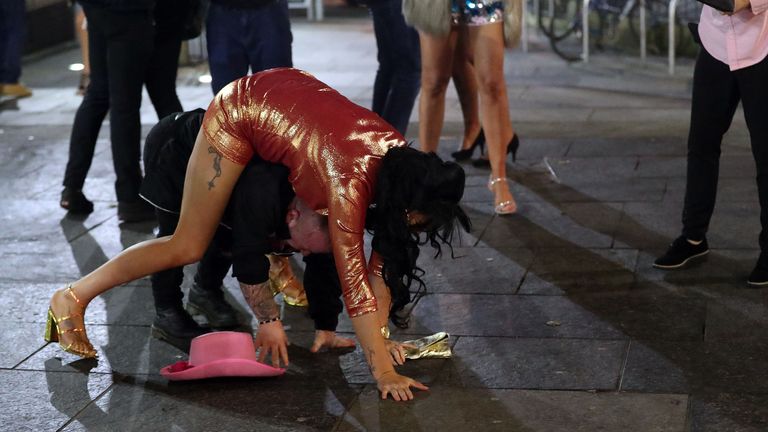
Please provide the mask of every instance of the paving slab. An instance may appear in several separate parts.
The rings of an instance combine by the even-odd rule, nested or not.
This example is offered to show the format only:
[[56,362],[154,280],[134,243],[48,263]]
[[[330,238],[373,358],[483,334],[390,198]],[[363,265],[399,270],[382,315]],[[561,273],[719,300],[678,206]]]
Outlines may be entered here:
[[[685,143],[675,137],[612,139],[597,136],[587,139],[574,139],[566,156],[570,158],[597,157],[600,161],[605,158],[634,156],[649,157],[670,156],[684,157],[686,153]],[[616,163],[610,159],[605,162]],[[610,171],[610,167],[604,167]]]
[[768,345],[765,340],[759,341],[722,341],[706,342],[680,341],[634,340],[630,342],[625,371],[622,378],[621,390],[642,392],[703,393],[744,393],[763,394],[768,393],[768,374],[761,361],[768,353]]
[[707,301],[706,321],[705,325],[706,331],[704,336],[706,341],[743,341],[764,339],[768,332],[768,293],[764,290],[734,290],[729,291],[722,297]]
[[40,372],[0,370],[0,386],[9,391],[4,391],[0,420],[5,430],[22,431],[55,431],[69,422],[70,418],[76,415],[108,389],[114,383],[110,375],[90,375],[79,373]]
[[[514,251],[498,250],[490,248],[454,248],[455,259],[450,258],[450,251],[445,250],[442,257],[435,259],[426,251],[419,257],[419,265],[429,271],[425,274],[424,279],[428,292],[433,293],[494,294],[511,294],[515,292],[526,271],[533,259],[533,252],[525,250]],[[477,278],[477,268],[482,268],[486,276],[480,284]]]
[[522,284],[519,293],[530,295],[556,295],[586,293],[623,292],[632,288],[636,281],[633,270],[638,254],[637,250],[623,249],[581,249],[570,247],[571,248],[539,250],[535,261]]
[[712,319],[707,300],[696,295],[677,295],[666,293],[661,290],[633,290],[629,292],[611,291],[594,294],[590,293],[580,293],[568,296],[569,300],[599,316],[603,320],[610,323],[628,337],[658,341],[669,340],[701,341],[708,329],[707,325]]
[[[621,331],[601,317],[599,311],[591,311],[563,296],[474,295],[451,294],[430,294],[420,300],[412,315],[410,326],[402,334],[430,334],[440,331],[445,331],[453,335],[466,336],[542,337],[591,338],[619,339],[624,337]],[[557,326],[547,325],[553,321],[560,322]]]
[[687,396],[666,394],[638,394],[607,392],[596,393],[567,391],[548,391],[481,389],[463,389],[459,391],[453,387],[435,386],[428,392],[418,394],[416,400],[407,404],[398,404],[391,401],[379,401],[374,389],[366,389],[354,403],[335,431],[421,431],[434,430],[531,431],[569,432],[574,431],[592,432],[601,430],[639,432],[684,431],[687,403]]
[[472,388],[541,389],[560,390],[617,390],[628,342],[619,340],[570,339],[496,338],[461,337],[454,348],[454,357],[447,365],[440,382],[454,386]]
[[117,430],[232,430],[293,431],[329,430],[344,412],[345,408],[358,393],[353,389],[328,389],[320,393],[317,388],[284,387],[279,378],[255,379],[214,379],[195,382],[172,382],[151,378],[124,380],[116,384],[100,398],[77,415],[65,431],[94,430],[112,431]]
[[40,350],[46,343],[43,338],[44,334],[44,326],[37,323],[26,323],[0,322],[0,328],[2,332],[0,336],[0,354],[2,354],[2,359],[0,359],[0,368],[5,368],[9,369],[14,367]]
[[699,432],[731,431],[736,432],[756,432],[768,430],[768,395],[751,395],[722,393],[713,395],[701,395],[695,394],[691,396],[692,415],[691,430]]

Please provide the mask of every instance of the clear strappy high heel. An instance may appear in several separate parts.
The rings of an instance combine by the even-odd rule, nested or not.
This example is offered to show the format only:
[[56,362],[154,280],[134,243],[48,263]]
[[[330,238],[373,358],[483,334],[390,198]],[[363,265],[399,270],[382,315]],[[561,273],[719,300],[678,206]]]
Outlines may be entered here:
[[[507,215],[516,213],[517,209],[516,201],[512,200],[507,200],[499,203],[495,205],[494,210],[496,214],[501,215]],[[489,178],[488,187],[489,190],[493,191],[494,186],[498,183],[503,182],[507,183],[509,179],[500,177],[498,178]]]

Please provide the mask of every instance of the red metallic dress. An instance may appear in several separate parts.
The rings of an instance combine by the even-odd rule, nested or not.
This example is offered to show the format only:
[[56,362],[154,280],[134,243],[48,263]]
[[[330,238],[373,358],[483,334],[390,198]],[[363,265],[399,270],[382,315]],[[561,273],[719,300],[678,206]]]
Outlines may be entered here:
[[256,156],[266,161],[283,164],[291,170],[289,179],[297,196],[318,212],[327,211],[332,248],[348,314],[353,317],[376,311],[376,301],[368,279],[368,271],[381,275],[381,257],[374,252],[367,267],[364,252],[364,231],[366,210],[372,202],[381,158],[389,148],[407,144],[401,134],[377,115],[353,103],[308,73],[293,68],[280,68],[269,70],[236,80],[222,89],[209,106],[203,122],[202,129],[208,142],[225,158],[242,166]]

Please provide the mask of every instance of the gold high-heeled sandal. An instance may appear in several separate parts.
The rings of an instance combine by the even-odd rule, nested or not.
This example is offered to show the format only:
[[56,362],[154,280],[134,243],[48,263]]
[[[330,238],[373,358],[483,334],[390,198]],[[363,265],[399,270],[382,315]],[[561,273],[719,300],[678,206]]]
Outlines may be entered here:
[[[82,307],[82,312],[69,315],[57,318],[54,314],[51,307],[49,306],[47,317],[46,328],[44,337],[47,342],[59,342],[59,344],[64,351],[77,355],[84,358],[96,358],[97,352],[93,347],[86,335],[84,325],[81,327],[73,326],[70,328],[62,330],[61,323],[65,321],[72,321],[72,318],[79,317],[84,319],[83,313],[85,309],[81,302],[72,289],[70,283],[64,290],[74,299],[76,303]],[[65,346],[60,341],[60,335],[69,333],[82,333],[85,341],[74,341]],[[86,346],[83,349],[82,345]]]
[[287,257],[280,256],[268,255],[270,263],[269,279],[272,290],[275,295],[282,292],[284,301],[291,306],[302,307],[308,306],[308,302],[303,285],[296,279],[294,275]]
[[[494,210],[496,214],[501,215],[507,215],[516,213],[517,209],[517,206],[514,200],[507,200],[499,203],[495,205]],[[500,182],[508,182],[507,178],[498,177],[500,178],[489,178],[488,189],[493,192],[493,189],[496,184]]]

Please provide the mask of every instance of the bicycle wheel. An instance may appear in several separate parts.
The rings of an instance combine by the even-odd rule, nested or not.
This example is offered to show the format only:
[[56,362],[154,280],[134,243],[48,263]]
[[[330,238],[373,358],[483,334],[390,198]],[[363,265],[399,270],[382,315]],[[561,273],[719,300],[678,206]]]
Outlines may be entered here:
[[539,8],[538,22],[539,28],[547,37],[554,52],[566,61],[576,61],[581,59],[581,39],[582,35],[581,4],[581,0],[549,0]]

